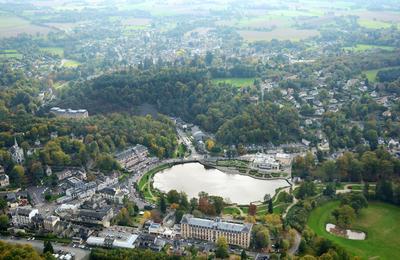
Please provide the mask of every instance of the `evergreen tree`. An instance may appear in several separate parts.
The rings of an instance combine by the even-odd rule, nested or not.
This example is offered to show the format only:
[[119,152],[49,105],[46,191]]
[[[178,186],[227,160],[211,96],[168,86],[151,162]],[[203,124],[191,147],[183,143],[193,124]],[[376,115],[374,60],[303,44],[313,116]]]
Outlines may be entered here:
[[44,254],[48,252],[50,253],[54,253],[54,250],[52,245],[50,241],[44,241],[44,247],[43,252]]
[[273,203],[271,198],[268,202],[268,213],[271,214],[273,213]]
[[246,260],[248,258],[245,250],[243,249],[241,253],[241,257],[240,255],[241,259],[242,260]]

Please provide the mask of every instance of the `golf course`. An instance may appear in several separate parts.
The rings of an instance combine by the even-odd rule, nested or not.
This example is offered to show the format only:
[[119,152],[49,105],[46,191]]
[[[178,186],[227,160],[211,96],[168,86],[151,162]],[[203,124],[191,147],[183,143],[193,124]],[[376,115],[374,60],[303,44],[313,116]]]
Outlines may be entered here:
[[308,226],[315,231],[317,235],[327,238],[348,250],[356,256],[359,256],[363,259],[397,259],[400,255],[400,207],[380,202],[369,202],[368,208],[363,209],[353,225],[351,229],[365,232],[367,236],[366,240],[361,241],[351,240],[336,236],[329,233],[325,230],[325,226],[329,221],[332,211],[339,206],[339,201],[329,202],[313,210],[310,215],[308,221]]

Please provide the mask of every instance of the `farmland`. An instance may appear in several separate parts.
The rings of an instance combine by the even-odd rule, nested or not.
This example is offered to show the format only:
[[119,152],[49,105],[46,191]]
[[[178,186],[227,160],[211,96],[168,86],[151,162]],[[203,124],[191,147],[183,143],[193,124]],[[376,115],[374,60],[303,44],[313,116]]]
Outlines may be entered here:
[[319,35],[319,32],[315,30],[308,30],[289,28],[278,28],[271,31],[257,31],[245,30],[239,31],[240,35],[248,42],[263,41],[270,41],[274,39],[281,40],[286,40],[299,41],[311,37]]
[[42,34],[46,34],[52,30],[49,28],[36,25],[30,23],[30,21],[21,18],[14,15],[9,14],[5,13],[0,13],[0,37],[11,37],[16,36],[20,34],[25,33],[33,35],[36,35],[37,33]]

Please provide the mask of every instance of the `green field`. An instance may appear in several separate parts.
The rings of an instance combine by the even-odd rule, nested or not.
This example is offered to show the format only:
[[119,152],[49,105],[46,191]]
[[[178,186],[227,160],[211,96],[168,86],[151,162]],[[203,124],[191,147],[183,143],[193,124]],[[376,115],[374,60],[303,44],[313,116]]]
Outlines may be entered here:
[[22,54],[21,54],[16,50],[0,50],[0,59],[4,59],[13,58],[19,59],[22,58]]
[[64,49],[59,47],[46,47],[44,48],[40,48],[40,50],[46,53],[48,53],[52,55],[57,55],[61,57],[62,59],[64,56]]
[[270,41],[274,39],[279,40],[283,40],[298,41],[319,35],[319,32],[317,30],[309,29],[299,29],[288,27],[279,27],[271,31],[264,31],[246,30],[242,30],[238,31],[245,41],[251,42],[262,41]]
[[377,73],[380,71],[392,69],[396,68],[400,68],[400,66],[396,66],[392,67],[389,67],[377,69],[364,71],[363,72],[367,77],[367,79],[371,82],[375,82],[376,80]]
[[212,82],[216,84],[223,83],[231,84],[232,86],[239,87],[249,86],[253,86],[254,80],[254,78],[217,78],[212,80]]
[[350,47],[345,47],[344,50],[357,51],[357,52],[370,50],[375,49],[379,49],[391,51],[395,49],[394,47],[388,46],[375,45],[361,44],[357,44],[356,46]]
[[72,68],[79,67],[77,66],[81,65],[81,63],[77,61],[65,59],[66,60],[63,60],[62,66]]
[[358,22],[359,25],[366,28],[373,29],[377,29],[388,28],[392,25],[389,23],[385,22],[376,20],[364,19],[359,19]]
[[337,200],[336,202],[329,202],[313,210],[310,215],[308,221],[308,226],[312,228],[317,234],[331,240],[346,249],[353,254],[362,257],[362,259],[397,259],[400,254],[400,233],[397,231],[400,230],[400,208],[393,205],[377,202],[370,202],[368,208],[362,210],[360,215],[357,219],[353,226],[353,230],[360,230],[366,232],[368,238],[363,241],[350,240],[335,236],[325,231],[325,225],[330,217],[333,210],[340,205]]
[[147,201],[155,202],[158,198],[153,194],[152,189],[151,180],[156,173],[163,170],[171,167],[171,165],[169,164],[165,164],[157,167],[145,173],[139,181],[138,185],[139,189],[140,190]]

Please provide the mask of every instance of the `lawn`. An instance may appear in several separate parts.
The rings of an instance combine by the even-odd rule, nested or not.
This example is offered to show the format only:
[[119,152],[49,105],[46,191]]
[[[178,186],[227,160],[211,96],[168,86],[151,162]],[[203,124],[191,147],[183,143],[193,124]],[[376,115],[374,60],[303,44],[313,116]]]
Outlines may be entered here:
[[391,25],[390,23],[377,20],[361,19],[359,19],[358,22],[359,25],[366,28],[373,29],[389,28]]
[[376,80],[377,73],[382,70],[387,70],[396,68],[400,68],[400,66],[396,66],[394,67],[389,67],[377,69],[371,70],[363,71],[364,75],[365,73],[367,77],[370,82],[375,82]]
[[254,80],[254,78],[217,78],[212,80],[212,82],[216,84],[223,83],[231,84],[232,86],[240,88],[240,87],[247,86],[253,86]]
[[363,209],[361,213],[353,227],[354,230],[361,230],[367,233],[367,239],[363,241],[350,240],[335,236],[325,231],[325,225],[330,216],[332,211],[339,205],[339,202],[329,202],[313,210],[310,215],[308,221],[308,225],[319,235],[329,239],[348,250],[348,251],[365,259],[397,259],[400,254],[400,248],[399,244],[400,236],[398,230],[400,230],[400,207],[379,202],[370,202],[368,208]]
[[65,58],[62,62],[62,66],[72,68],[79,67],[77,66],[81,65],[81,63],[77,61],[66,59]]
[[171,167],[171,165],[169,164],[165,164],[157,167],[145,173],[139,181],[138,185],[139,189],[142,193],[146,200],[155,202],[157,198],[153,195],[151,181],[150,181],[156,173],[163,170]]
[[14,58],[18,59],[22,58],[22,54],[21,54],[16,50],[0,50],[0,59]]
[[350,47],[345,47],[344,50],[356,51],[357,52],[365,51],[375,49],[380,49],[390,51],[394,50],[396,48],[389,46],[376,45],[362,44],[356,44],[356,46]]

